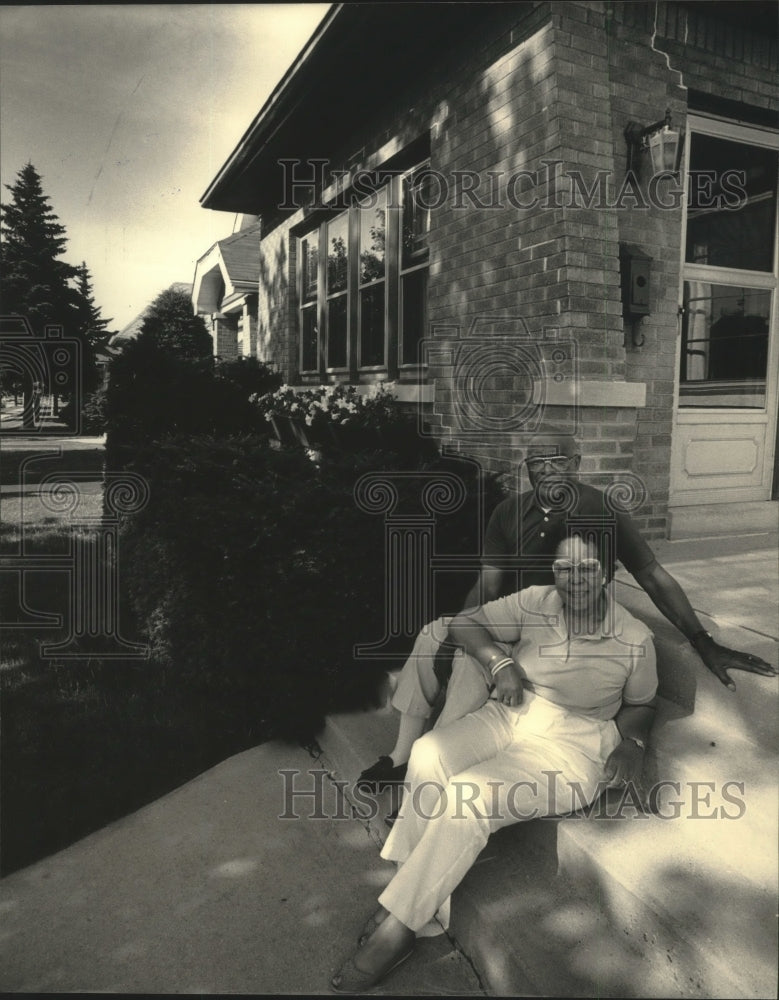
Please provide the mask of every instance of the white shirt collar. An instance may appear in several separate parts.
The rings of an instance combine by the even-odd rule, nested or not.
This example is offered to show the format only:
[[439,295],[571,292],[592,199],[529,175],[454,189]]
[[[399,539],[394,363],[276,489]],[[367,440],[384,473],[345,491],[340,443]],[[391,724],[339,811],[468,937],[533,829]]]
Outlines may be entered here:
[[[606,612],[602,621],[600,630],[590,635],[587,634],[575,637],[587,640],[595,640],[621,635],[624,627],[624,609],[612,598],[611,587],[607,585],[605,591],[607,602]],[[550,593],[544,601],[544,612],[556,621],[553,626],[563,639],[568,639],[568,632],[563,603],[559,593],[553,585]]]

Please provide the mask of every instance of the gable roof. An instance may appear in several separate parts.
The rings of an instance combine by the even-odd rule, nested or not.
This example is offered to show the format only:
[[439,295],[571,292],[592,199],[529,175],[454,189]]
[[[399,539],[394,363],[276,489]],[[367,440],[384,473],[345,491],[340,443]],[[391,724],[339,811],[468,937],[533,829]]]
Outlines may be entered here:
[[261,226],[255,224],[213,244],[197,261],[191,295],[195,312],[209,314],[218,312],[222,301],[231,297],[256,291],[259,283]]

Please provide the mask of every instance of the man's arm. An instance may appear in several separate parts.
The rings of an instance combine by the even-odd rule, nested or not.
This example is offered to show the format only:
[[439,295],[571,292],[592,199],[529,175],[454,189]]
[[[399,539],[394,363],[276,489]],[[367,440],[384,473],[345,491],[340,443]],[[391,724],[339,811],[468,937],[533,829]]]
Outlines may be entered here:
[[758,656],[730,649],[719,644],[709,636],[694,611],[685,593],[679,584],[656,560],[644,569],[634,573],[634,577],[665,617],[690,640],[703,661],[716,677],[731,690],[735,690],[735,684],[727,674],[729,669],[740,669],[768,676],[776,676],[777,670]]
[[465,599],[462,610],[466,612],[498,598],[501,594],[501,587],[503,579],[504,571],[496,567],[485,566],[481,570],[477,578]]

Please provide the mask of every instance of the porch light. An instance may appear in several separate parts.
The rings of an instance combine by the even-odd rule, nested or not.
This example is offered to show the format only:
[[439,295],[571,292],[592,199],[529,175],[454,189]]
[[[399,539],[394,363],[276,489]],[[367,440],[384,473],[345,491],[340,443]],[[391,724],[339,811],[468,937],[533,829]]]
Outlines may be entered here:
[[678,157],[680,146],[680,131],[672,128],[670,108],[667,108],[665,118],[646,127],[632,121],[625,127],[624,134],[628,149],[627,170],[630,171],[639,165],[637,154],[648,150],[651,158],[652,175],[659,173],[675,173],[678,168]]

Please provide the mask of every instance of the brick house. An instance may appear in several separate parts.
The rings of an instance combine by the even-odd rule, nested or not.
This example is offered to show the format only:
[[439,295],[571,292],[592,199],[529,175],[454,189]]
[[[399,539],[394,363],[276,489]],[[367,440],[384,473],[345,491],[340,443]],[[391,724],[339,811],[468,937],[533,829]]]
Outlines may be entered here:
[[257,307],[259,271],[259,250],[261,226],[256,218],[241,216],[236,221],[236,230],[230,236],[218,241],[197,261],[192,289],[192,299],[195,314],[202,316],[213,339],[214,355],[224,360],[256,355]]
[[[279,366],[289,383],[394,381],[401,398],[422,405],[428,431],[495,471],[507,471],[521,457],[527,436],[542,418],[573,428],[583,442],[583,473],[595,486],[621,479],[633,494],[635,517],[648,538],[683,532],[686,526],[762,526],[775,520],[778,377],[776,220],[779,86],[775,7],[764,3],[552,2],[505,4],[334,4],[200,200],[205,208],[250,214],[260,220],[256,353]],[[671,145],[665,172],[646,146]]]

